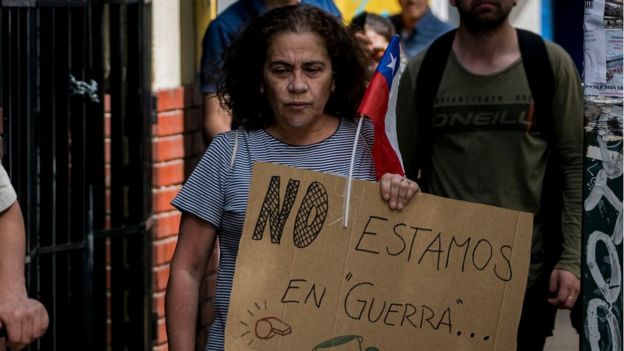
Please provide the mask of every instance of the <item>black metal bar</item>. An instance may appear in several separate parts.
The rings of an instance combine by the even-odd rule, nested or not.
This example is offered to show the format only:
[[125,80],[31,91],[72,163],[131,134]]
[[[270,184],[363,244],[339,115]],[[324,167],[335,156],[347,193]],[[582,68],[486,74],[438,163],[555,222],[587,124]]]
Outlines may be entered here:
[[102,230],[105,226],[105,167],[104,144],[104,104],[103,87],[104,79],[103,6],[101,1],[92,1],[88,8],[90,24],[86,27],[89,32],[86,49],[91,53],[89,65],[90,76],[101,86],[98,92],[99,99],[103,103],[95,104],[89,104],[87,108],[87,116],[93,116],[87,119],[86,124],[87,144],[86,142],[87,164],[87,177],[89,181],[87,189],[87,242],[85,278],[85,297],[90,303],[86,306],[85,317],[92,323],[87,339],[86,349],[97,351],[105,351],[107,347],[107,314],[106,279],[106,244],[104,240],[95,241],[93,233],[98,230]]
[[[149,83],[149,56],[145,54],[149,48],[146,44],[146,37],[149,30],[146,26],[145,15],[145,5],[141,3],[116,3],[109,5],[111,24],[111,163],[111,221],[114,227],[128,226],[145,220],[151,211],[151,182],[145,182],[149,177],[151,155],[147,140],[150,136]],[[151,350],[151,295],[150,291],[151,279],[151,241],[148,231],[143,231],[142,235],[119,237],[111,237],[111,255],[115,258],[111,264],[112,326],[112,349]],[[142,281],[135,278],[143,275]]]
[[32,259],[38,255],[53,254],[58,254],[65,253],[71,251],[84,250],[86,243],[84,242],[77,243],[70,243],[57,245],[53,246],[41,247],[34,250],[27,256]]
[[35,7],[37,2],[37,0],[2,0],[0,4],[4,7]]
[[[70,138],[69,153],[71,159],[68,163],[70,177],[69,212],[69,241],[73,243],[80,243],[82,248],[86,248],[87,218],[87,190],[86,167],[87,163],[86,146],[86,121],[87,115],[86,106],[91,103],[90,99],[83,95],[75,95],[71,93],[72,89],[68,87],[68,105]],[[83,81],[87,81],[88,55],[88,18],[85,6],[66,8],[68,15],[69,30],[67,34],[70,45],[69,50],[69,61],[68,73]],[[70,308],[70,317],[73,322],[85,317],[87,306],[92,302],[85,298],[86,287],[85,280],[86,260],[88,259],[85,250],[68,252],[69,276],[69,288],[71,292]],[[86,349],[89,342],[91,328],[86,328],[83,322],[80,326],[83,332],[79,335],[74,335],[74,344]]]
[[[40,91],[49,93],[40,95],[41,114],[40,119],[41,128],[46,133],[41,133],[39,142],[41,159],[39,172],[43,175],[39,185],[41,194],[39,206],[50,209],[41,213],[40,221],[43,228],[47,228],[48,235],[43,235],[39,232],[41,246],[51,246],[56,244],[56,190],[53,182],[56,147],[55,139],[56,129],[55,117],[56,105],[56,88],[54,84],[56,77],[56,61],[58,60],[54,47],[56,35],[55,16],[53,9],[48,9],[39,12],[39,27],[47,29],[40,32],[40,57],[48,58],[40,61]],[[43,339],[43,343],[53,349],[58,342],[59,334],[58,325],[61,320],[57,314],[56,293],[56,281],[55,265],[56,259],[53,255],[39,258],[41,265],[41,290],[42,300],[47,307],[50,319],[50,325]]]
[[58,8],[65,7],[86,7],[90,1],[86,0],[38,0],[37,2],[37,6],[40,7],[54,7]]
[[[127,71],[126,8],[125,4],[109,4],[110,30],[110,64],[111,116],[111,189],[110,193],[111,203],[111,223],[113,227],[121,227],[126,223],[128,215],[128,189],[125,184],[127,157],[127,139],[125,122],[126,114],[126,100],[127,88],[126,83]],[[110,238],[111,264],[111,349],[128,349],[128,341],[131,336],[125,326],[127,306],[123,275],[125,267],[125,259],[124,255],[127,251],[126,238]]]
[[151,233],[151,221],[153,212],[152,204],[152,125],[155,112],[154,100],[151,91],[151,80],[152,76],[151,65],[152,60],[151,53],[152,44],[151,39],[152,17],[151,2],[145,1],[136,5],[139,12],[140,26],[137,37],[139,41],[136,46],[140,51],[138,55],[141,59],[140,92],[142,93],[141,106],[143,146],[142,162],[143,166],[143,190],[143,209],[142,218],[149,218],[143,240],[143,261],[144,307],[143,312],[144,350],[152,350],[156,333],[152,327],[157,323],[157,316],[152,310],[152,269],[153,265],[152,258],[152,247],[153,241]]

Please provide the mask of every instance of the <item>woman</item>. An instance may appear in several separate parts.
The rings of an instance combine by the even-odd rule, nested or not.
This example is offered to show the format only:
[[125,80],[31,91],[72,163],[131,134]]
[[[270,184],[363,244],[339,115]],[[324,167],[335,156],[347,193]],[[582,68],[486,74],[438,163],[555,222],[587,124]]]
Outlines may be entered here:
[[[275,9],[252,21],[230,48],[224,64],[224,77],[219,85],[220,96],[227,96],[224,102],[241,129],[217,135],[173,203],[183,214],[177,246],[172,262],[166,301],[167,330],[170,350],[193,350],[199,283],[219,234],[220,258],[215,305],[215,320],[210,329],[207,350],[223,350],[225,325],[234,270],[249,191],[253,161],[274,162],[307,169],[343,175],[348,175],[352,146],[356,133],[356,109],[364,91],[365,71],[357,44],[338,20],[313,7],[297,5]],[[417,184],[397,175],[386,174],[382,177],[380,190],[392,209],[400,209],[418,189]],[[357,149],[354,177],[369,180],[375,180],[375,172],[368,147],[372,139],[371,125],[366,124]]]

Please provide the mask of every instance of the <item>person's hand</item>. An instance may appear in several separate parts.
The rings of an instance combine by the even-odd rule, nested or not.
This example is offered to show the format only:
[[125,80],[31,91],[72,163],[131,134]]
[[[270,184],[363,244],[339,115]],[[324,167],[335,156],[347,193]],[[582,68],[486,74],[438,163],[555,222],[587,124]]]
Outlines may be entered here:
[[372,43],[371,39],[367,36],[365,32],[355,32],[355,37],[357,42],[359,46],[365,54],[367,54],[371,52],[372,47]]
[[368,60],[372,57],[373,51],[373,47],[371,39],[363,32],[356,32],[355,35],[356,40],[358,44],[366,59]]
[[5,338],[0,338],[0,351],[5,350],[6,347],[12,350],[21,350],[43,335],[47,328],[49,322],[47,312],[45,308],[39,301],[25,297],[19,297],[0,300],[0,328],[4,328],[7,335]]
[[399,210],[403,209],[410,200],[420,189],[417,183],[398,174],[385,173],[380,179],[380,189],[382,197],[387,202],[390,209],[394,210],[398,209]]
[[553,297],[548,299],[549,303],[559,308],[568,309],[572,309],[578,299],[580,291],[580,279],[570,272],[562,269],[554,269],[550,276],[549,289],[550,293],[554,295]]

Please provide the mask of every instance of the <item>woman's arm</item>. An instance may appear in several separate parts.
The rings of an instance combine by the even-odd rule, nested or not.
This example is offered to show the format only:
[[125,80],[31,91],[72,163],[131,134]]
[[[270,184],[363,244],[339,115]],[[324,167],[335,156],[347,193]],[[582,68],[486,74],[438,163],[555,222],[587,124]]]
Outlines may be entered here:
[[165,310],[169,351],[193,351],[195,346],[196,328],[199,290],[201,279],[204,274],[215,244],[217,231],[213,225],[193,215],[183,214],[176,248],[172,259],[169,279],[166,294],[166,301]]

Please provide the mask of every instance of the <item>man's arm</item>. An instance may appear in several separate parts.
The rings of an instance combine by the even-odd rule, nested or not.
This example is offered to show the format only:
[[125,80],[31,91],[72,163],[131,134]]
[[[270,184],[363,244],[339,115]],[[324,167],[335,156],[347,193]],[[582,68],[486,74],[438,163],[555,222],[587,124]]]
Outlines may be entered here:
[[217,232],[213,225],[193,215],[184,214],[181,221],[178,239],[171,265],[169,280],[167,286],[165,312],[169,351],[193,351],[195,346],[196,328],[198,309],[198,299],[201,280],[214,248]]
[[21,210],[18,203],[15,202],[0,214],[0,283],[0,325],[7,330],[7,339],[0,339],[0,349],[4,348],[4,344],[14,350],[20,350],[43,335],[48,325],[48,313],[41,303],[33,299],[28,298],[24,279],[25,233]]
[[204,141],[207,146],[214,138],[217,134],[231,130],[232,117],[228,112],[221,107],[219,100],[216,94],[212,93],[205,93],[204,96],[203,123]]
[[555,119],[555,146],[561,158],[561,164],[564,178],[563,185],[563,209],[561,214],[563,239],[563,251],[560,259],[551,275],[549,289],[554,295],[548,302],[561,308],[573,308],[580,292],[581,230],[583,136],[583,96],[580,78],[572,61],[562,48],[549,43],[547,47],[556,81],[556,89],[554,98],[552,115]]

